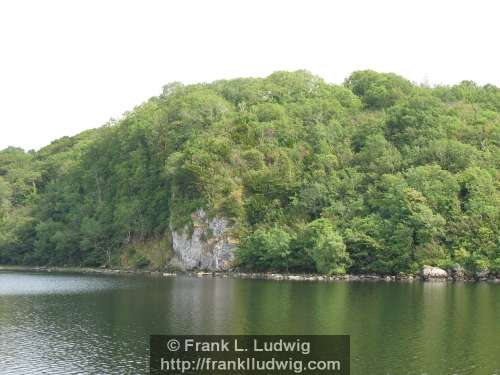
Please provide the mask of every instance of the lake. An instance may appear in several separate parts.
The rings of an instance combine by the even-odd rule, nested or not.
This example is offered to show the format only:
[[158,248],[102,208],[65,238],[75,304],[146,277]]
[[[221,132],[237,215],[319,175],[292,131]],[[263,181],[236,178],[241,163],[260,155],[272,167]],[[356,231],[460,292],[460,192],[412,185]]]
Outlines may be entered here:
[[120,276],[10,272],[0,272],[0,374],[147,374],[149,334],[349,334],[351,338],[351,374],[500,374],[500,284],[491,283],[385,282],[301,282],[216,278]]

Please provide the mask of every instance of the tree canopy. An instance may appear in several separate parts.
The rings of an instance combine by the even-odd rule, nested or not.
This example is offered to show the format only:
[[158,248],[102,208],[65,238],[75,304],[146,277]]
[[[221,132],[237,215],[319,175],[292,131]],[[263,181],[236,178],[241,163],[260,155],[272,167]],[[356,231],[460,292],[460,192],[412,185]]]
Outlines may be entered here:
[[239,241],[237,266],[248,269],[331,273],[370,272],[390,274],[415,272],[423,263],[448,267],[458,264],[472,270],[484,268],[500,269],[500,89],[492,85],[480,86],[468,80],[454,86],[427,87],[416,85],[398,75],[365,71],[354,72],[342,85],[333,85],[305,71],[277,72],[266,78],[247,78],[184,86],[180,83],[166,84],[161,95],[150,99],[115,121],[72,137],[64,137],[33,153],[10,147],[0,152],[0,263],[95,266],[124,264],[141,267],[162,267],[168,256],[171,230],[192,226],[191,213],[203,207],[210,216],[221,215],[231,220],[232,236]]

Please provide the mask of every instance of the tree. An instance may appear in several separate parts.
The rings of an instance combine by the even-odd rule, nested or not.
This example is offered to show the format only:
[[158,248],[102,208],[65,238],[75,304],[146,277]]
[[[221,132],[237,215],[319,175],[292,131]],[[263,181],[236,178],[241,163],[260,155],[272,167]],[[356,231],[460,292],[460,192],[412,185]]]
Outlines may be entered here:
[[290,245],[291,237],[287,232],[277,227],[269,229],[258,229],[254,232],[243,239],[237,251],[240,262],[243,266],[258,270],[288,270],[288,257],[290,254]]
[[389,73],[379,73],[369,70],[355,72],[345,81],[345,85],[353,91],[356,95],[360,96],[367,107],[376,109],[381,108],[387,108],[393,105],[400,99],[409,94],[413,90],[411,83],[402,77]]
[[[392,274],[417,271],[425,263],[449,266],[458,263],[472,270],[486,265],[496,270],[500,256],[500,88],[464,82],[453,87],[418,87],[398,75],[368,71],[354,72],[341,86],[330,84],[306,71],[277,72],[265,78],[246,78],[191,85],[169,84],[161,93],[101,127],[56,140],[40,150],[28,152],[13,147],[0,151],[0,263],[108,266],[140,265],[162,268],[171,244],[171,231],[193,229],[193,212],[202,207],[209,217],[224,217],[231,225],[231,236],[240,241],[239,261],[247,269],[332,273],[353,272],[372,272]],[[159,257],[155,248],[165,252]]]
[[442,234],[445,221],[441,215],[435,213],[428,207],[426,199],[419,191],[407,186],[402,176],[384,175],[378,186],[379,191],[373,192],[369,203],[379,216],[379,220],[383,222],[382,236],[384,244],[384,250],[375,262],[379,264],[379,271],[394,273],[399,270],[404,272],[415,271],[414,268],[418,261],[424,262],[437,260],[444,256],[440,242],[440,235]]
[[317,272],[328,274],[344,274],[351,263],[348,255],[346,251],[346,247],[340,234],[335,229],[332,223],[326,219],[318,219],[306,225],[299,235],[298,242],[299,246],[305,250],[305,253],[313,259]]

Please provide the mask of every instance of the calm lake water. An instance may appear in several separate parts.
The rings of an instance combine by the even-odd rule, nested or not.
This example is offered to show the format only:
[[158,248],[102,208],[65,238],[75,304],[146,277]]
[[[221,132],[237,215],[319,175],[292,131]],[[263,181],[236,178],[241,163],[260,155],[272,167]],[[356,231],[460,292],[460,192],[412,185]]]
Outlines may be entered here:
[[354,282],[323,283],[178,277],[174,278],[123,276],[109,276],[0,272],[0,374],[147,374],[148,336],[154,334],[351,334],[351,358],[352,374],[500,374],[500,284],[484,283],[477,284]]

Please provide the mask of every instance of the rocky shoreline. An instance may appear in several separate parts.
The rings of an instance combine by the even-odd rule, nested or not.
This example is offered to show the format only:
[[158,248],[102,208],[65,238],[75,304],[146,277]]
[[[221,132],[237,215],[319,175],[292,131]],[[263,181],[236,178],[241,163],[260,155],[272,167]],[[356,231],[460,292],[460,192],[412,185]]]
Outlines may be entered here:
[[256,273],[233,271],[209,271],[172,272],[130,269],[85,268],[73,267],[37,267],[15,266],[0,266],[0,271],[18,271],[31,272],[97,274],[108,275],[146,275],[160,277],[174,277],[182,275],[192,277],[198,277],[202,278],[207,277],[252,279],[283,281],[298,281],[331,282],[335,281],[396,282],[411,282],[415,281],[436,282],[452,282],[457,281],[476,282],[481,281],[500,282],[500,275],[485,272],[472,275],[468,275],[463,272],[457,272],[453,270],[447,271],[436,267],[424,266],[419,275],[402,275],[355,274],[337,275],[294,274],[274,273]]

